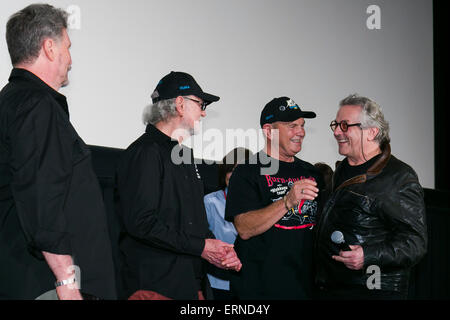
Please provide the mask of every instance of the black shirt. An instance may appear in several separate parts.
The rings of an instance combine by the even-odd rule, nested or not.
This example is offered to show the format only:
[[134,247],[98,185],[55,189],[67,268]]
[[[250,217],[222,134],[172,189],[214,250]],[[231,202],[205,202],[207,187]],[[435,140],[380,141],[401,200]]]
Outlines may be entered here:
[[66,98],[48,86],[34,74],[22,69],[13,69],[8,83],[0,93],[0,299],[33,299],[45,292],[54,288],[55,279],[42,255],[42,251],[64,255],[71,255],[81,272],[81,291],[101,298],[112,299],[116,297],[113,265],[105,212],[100,188],[92,167],[90,151],[70,123]]
[[336,173],[334,177],[334,187],[337,187],[347,180],[359,175],[365,174],[372,165],[380,158],[381,154],[378,154],[370,159],[364,163],[356,166],[352,166],[348,163],[348,159],[346,158],[341,162],[339,166],[339,170],[336,170]]
[[[318,212],[318,202],[306,200],[300,202],[298,207],[292,209],[266,232],[246,240],[237,237],[235,244],[236,251],[243,264],[241,271],[231,276],[231,290],[235,292],[240,299],[310,299],[312,294],[313,272],[313,229],[316,223],[316,216]],[[268,157],[261,152],[254,156],[259,159],[251,158],[248,164],[238,165],[231,176],[226,206],[226,219],[232,221],[237,215],[266,207],[276,201],[281,199],[289,190],[291,185],[298,180],[309,179],[317,181],[319,190],[323,188],[323,181],[319,172],[314,166],[297,158],[292,163],[280,161],[278,171],[273,174],[261,174],[261,168],[265,166],[260,162],[261,156]]]
[[148,124],[145,133],[127,148],[120,162],[117,172],[117,182],[120,214],[125,230],[120,246],[123,262],[122,272],[125,280],[125,297],[129,296],[140,289],[154,291],[173,299],[197,299],[201,283],[207,280],[201,256],[205,243],[205,239],[214,237],[209,230],[203,199],[203,186],[193,157],[192,150],[180,145],[153,126]]

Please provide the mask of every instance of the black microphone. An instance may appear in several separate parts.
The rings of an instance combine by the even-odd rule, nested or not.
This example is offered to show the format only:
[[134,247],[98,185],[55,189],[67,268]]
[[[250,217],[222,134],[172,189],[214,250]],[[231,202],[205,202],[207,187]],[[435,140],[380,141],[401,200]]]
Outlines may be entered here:
[[331,234],[331,238],[332,242],[338,245],[340,250],[345,251],[351,251],[350,247],[346,244],[343,233],[340,231],[335,231]]

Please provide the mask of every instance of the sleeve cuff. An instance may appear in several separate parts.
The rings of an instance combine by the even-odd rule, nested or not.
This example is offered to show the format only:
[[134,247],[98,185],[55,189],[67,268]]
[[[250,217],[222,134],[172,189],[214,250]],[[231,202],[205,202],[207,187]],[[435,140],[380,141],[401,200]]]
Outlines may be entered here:
[[201,256],[205,246],[205,239],[199,238],[192,238],[190,242],[190,247],[188,248],[189,252],[190,253],[197,256]]
[[29,244],[29,249],[32,254],[38,258],[43,259],[42,251],[60,255],[72,255],[72,249],[70,235],[64,232],[59,232],[44,230],[39,230],[34,238],[34,242]]
[[377,260],[377,255],[377,249],[372,246],[364,246],[363,244],[362,249],[363,247],[364,259],[364,267],[367,267],[374,264],[379,264],[379,256]]

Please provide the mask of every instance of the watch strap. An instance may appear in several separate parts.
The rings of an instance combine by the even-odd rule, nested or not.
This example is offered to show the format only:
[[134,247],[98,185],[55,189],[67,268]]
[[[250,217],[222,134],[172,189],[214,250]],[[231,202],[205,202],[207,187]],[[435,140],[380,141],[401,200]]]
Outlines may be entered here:
[[73,278],[57,281],[55,283],[55,287],[57,287],[70,284],[75,283],[76,281],[75,277],[71,277]]

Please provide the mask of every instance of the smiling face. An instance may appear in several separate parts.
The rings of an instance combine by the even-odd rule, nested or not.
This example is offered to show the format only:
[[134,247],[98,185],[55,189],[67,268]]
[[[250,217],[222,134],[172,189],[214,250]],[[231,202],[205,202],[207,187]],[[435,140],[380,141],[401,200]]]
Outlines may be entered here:
[[[343,132],[339,125],[334,131],[334,136],[338,144],[338,153],[345,156],[348,158],[349,162],[358,164],[365,162],[362,152],[362,140],[364,136],[364,131],[358,126],[349,126],[347,131]],[[362,109],[360,106],[348,105],[344,105],[339,110],[336,117],[336,122],[346,121],[349,125],[352,124],[361,122],[360,120]]]
[[305,128],[304,130],[305,121],[302,117],[296,120],[291,122],[276,122],[271,125],[273,135],[271,139],[272,149],[270,149],[271,154],[270,155],[277,158],[276,154],[276,150],[273,150],[273,147],[278,147],[278,156],[279,160],[288,162],[292,161],[294,156],[301,151],[302,147],[302,143],[305,136]]

